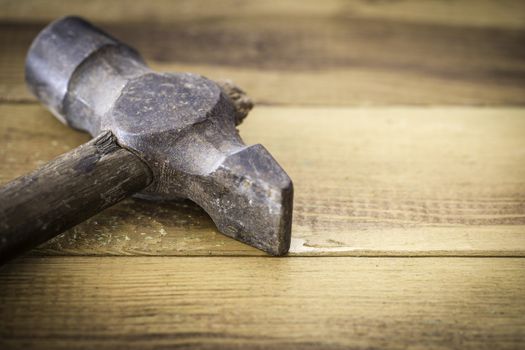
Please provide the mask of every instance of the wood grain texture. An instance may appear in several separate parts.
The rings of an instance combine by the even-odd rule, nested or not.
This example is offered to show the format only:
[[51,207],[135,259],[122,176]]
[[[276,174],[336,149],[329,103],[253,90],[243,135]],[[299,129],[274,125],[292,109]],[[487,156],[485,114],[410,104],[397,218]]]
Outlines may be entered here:
[[412,259],[382,258],[193,258],[171,257],[71,258],[51,257],[19,260],[0,271],[0,346],[4,349],[157,349],[161,348],[220,349],[421,349],[519,349],[525,347],[525,259],[416,258]]
[[[525,2],[509,0],[417,1],[271,0],[267,1],[161,0],[112,1],[0,0],[0,185],[87,141],[89,137],[61,125],[27,93],[23,77],[24,56],[33,37],[49,21],[70,13],[86,17],[140,50],[153,68],[164,71],[191,71],[216,79],[232,78],[259,104],[240,129],[247,143],[263,143],[292,176],[296,189],[292,250],[290,258],[236,257],[263,253],[219,234],[206,214],[191,202],[154,203],[133,199],[125,200],[0,270],[0,349],[189,349],[525,349],[525,258],[525,243],[525,110],[517,108],[442,108],[434,105],[462,105],[523,106],[525,99]],[[496,258],[453,258],[444,256],[500,256]],[[390,105],[419,105],[427,108],[394,107]],[[334,106],[362,106],[367,108],[338,108]]]
[[[293,178],[296,190],[291,255],[416,256],[525,256],[525,123],[523,108],[306,108],[259,107],[241,125],[241,135],[248,144],[263,143]],[[39,250],[37,254],[120,255],[259,255],[258,251],[222,236],[205,213],[191,202],[155,203],[130,199],[81,224]],[[0,182],[5,182],[32,169],[68,149],[84,142],[88,136],[67,129],[41,107],[34,105],[5,105],[0,105]]]
[[23,2],[15,0],[0,0],[0,21],[22,22],[33,21],[51,21],[59,17],[72,14],[87,16],[93,20],[114,23],[126,22],[141,23],[148,20],[160,23],[168,23],[188,19],[204,19],[240,16],[244,17],[271,16],[295,17],[322,16],[332,17],[336,16],[357,17],[376,19],[392,19],[428,23],[511,28],[522,27],[525,22],[525,3],[515,0],[471,0],[449,1],[437,0],[429,1],[407,0],[403,1],[327,0],[320,2],[316,0],[269,0],[265,1],[249,0],[226,0],[219,2],[212,0],[157,0],[153,2],[146,0],[135,0],[132,7],[127,0],[116,0],[109,2],[104,0],[78,1],[46,0],[27,0]]
[[[6,14],[0,26],[0,46],[4,51],[0,61],[0,101],[34,101],[23,85],[23,64],[26,51],[32,39],[48,21],[66,13],[84,14],[112,34],[137,48],[154,68],[167,71],[193,71],[215,79],[232,78],[259,103],[274,104],[334,105],[382,105],[401,104],[422,105],[445,104],[470,105],[523,105],[525,101],[525,20],[521,14],[522,2],[497,3],[493,2],[453,4],[447,2],[377,4],[330,1],[305,5],[288,2],[273,6],[265,2],[257,5],[177,4],[159,3],[155,6],[148,2],[133,8],[138,14],[126,16],[117,10],[100,11],[97,3],[74,3],[67,5],[40,4],[31,2],[21,6],[6,1],[0,4]],[[30,20],[23,15],[25,5],[43,9],[41,13]],[[151,17],[139,16],[140,9],[150,13]],[[471,7],[480,13],[473,17]]]
[[131,195],[147,187],[152,182],[152,174],[147,165],[136,155],[118,145],[116,138],[110,131],[102,133],[88,142],[50,161],[43,166],[0,187],[0,265],[5,262],[37,246]]

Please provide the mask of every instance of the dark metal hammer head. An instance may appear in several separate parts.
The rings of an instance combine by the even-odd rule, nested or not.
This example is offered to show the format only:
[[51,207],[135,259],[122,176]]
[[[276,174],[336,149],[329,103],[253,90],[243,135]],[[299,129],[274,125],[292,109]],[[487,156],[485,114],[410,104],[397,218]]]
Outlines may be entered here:
[[26,79],[31,90],[61,121],[77,129],[84,130],[94,136],[109,129],[117,138],[119,143],[141,157],[152,170],[155,181],[138,196],[153,199],[166,200],[180,198],[187,198],[197,203],[208,213],[222,233],[275,255],[285,254],[289,249],[291,231],[293,187],[289,177],[262,145],[244,146],[236,128],[236,110],[233,102],[217,83],[198,75],[187,73],[158,73],[149,69],[136,51],[79,18],[66,17],[51,24],[44,29],[34,41],[29,51],[26,64]]

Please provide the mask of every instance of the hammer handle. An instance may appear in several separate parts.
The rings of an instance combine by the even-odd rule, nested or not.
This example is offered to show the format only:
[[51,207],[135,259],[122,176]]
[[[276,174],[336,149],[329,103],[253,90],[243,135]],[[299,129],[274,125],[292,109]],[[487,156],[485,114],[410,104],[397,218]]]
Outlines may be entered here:
[[53,160],[31,173],[14,180],[0,189],[0,265],[20,254],[44,242],[149,185],[151,181],[151,172],[147,165],[137,156],[126,149],[119,146],[111,132],[104,132],[90,141]]

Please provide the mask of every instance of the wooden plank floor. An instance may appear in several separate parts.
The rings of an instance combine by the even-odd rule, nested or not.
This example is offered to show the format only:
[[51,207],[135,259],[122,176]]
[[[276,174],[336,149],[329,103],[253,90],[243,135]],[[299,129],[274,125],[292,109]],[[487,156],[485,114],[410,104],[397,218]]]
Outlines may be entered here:
[[233,78],[259,103],[240,129],[247,144],[263,143],[290,174],[295,184],[294,226],[291,253],[287,258],[272,258],[218,233],[209,217],[191,202],[155,203],[129,198],[0,269],[0,349],[184,348],[373,349],[525,349],[525,40],[525,5],[519,1],[321,1],[158,1],[114,2],[0,1],[0,185],[87,141],[88,136],[64,127],[25,90],[23,74],[24,55],[31,40],[47,22],[65,14],[82,14],[139,49],[154,69],[198,72],[215,79]]

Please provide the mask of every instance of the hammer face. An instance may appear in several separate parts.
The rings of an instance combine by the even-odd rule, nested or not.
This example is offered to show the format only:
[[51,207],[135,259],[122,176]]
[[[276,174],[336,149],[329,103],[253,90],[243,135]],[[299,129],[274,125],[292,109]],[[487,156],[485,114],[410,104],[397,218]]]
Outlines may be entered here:
[[221,232],[265,251],[273,255],[282,255],[289,251],[293,196],[293,186],[289,177],[262,145],[254,145],[236,153],[229,155],[224,161],[210,176],[213,182],[203,193],[204,197],[201,204],[212,217]]

